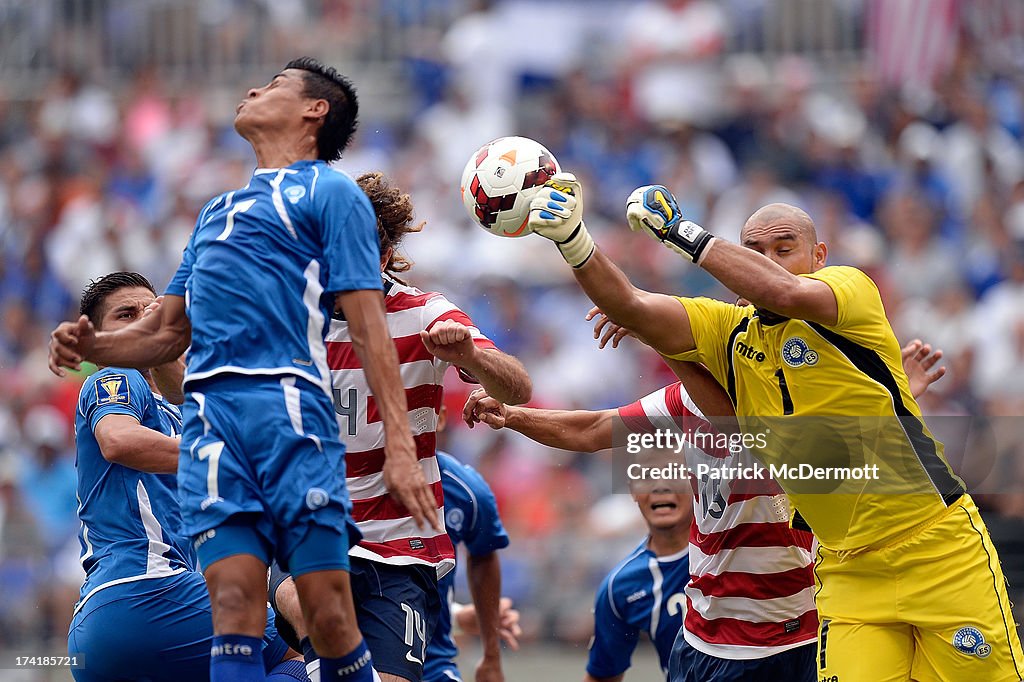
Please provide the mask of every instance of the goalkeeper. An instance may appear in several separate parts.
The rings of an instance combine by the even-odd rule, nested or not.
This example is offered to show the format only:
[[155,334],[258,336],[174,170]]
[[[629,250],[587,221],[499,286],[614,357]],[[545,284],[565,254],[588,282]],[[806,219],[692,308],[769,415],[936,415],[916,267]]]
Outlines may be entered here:
[[823,424],[840,437],[868,416],[877,426],[861,430],[855,440],[843,439],[847,461],[881,464],[879,481],[847,482],[835,491],[793,480],[780,480],[794,508],[793,525],[812,529],[820,544],[815,558],[816,600],[820,620],[817,661],[820,679],[847,682],[973,679],[995,682],[1023,679],[1024,663],[997,554],[975,504],[944,458],[942,445],[928,432],[901,365],[900,347],[887,320],[875,282],[857,268],[826,265],[827,245],[818,241],[814,223],[801,208],[775,203],[757,210],[742,227],[741,246],[716,238],[694,222],[683,221],[672,193],[662,186],[639,187],[626,201],[630,229],[648,234],[704,269],[752,306],[738,306],[704,298],[676,297],[639,290],[595,245],[584,224],[582,187],[571,174],[559,174],[532,200],[530,227],[555,243],[589,298],[616,323],[630,329],[667,358],[703,363],[727,392],[744,429],[770,426],[781,435],[757,453],[766,461],[791,466],[805,461],[819,467],[837,463],[837,442],[821,441]]

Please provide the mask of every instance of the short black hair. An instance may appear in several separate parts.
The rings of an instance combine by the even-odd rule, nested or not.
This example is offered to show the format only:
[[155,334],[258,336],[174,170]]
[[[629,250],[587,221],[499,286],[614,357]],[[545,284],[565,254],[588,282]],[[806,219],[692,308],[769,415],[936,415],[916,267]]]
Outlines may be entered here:
[[94,326],[99,327],[102,315],[103,304],[108,296],[118,290],[125,288],[144,287],[156,294],[155,288],[145,276],[135,272],[118,271],[90,281],[82,291],[80,306],[80,314],[87,316]]
[[304,71],[304,93],[306,97],[314,99],[323,99],[328,102],[329,110],[317,135],[318,159],[331,163],[341,158],[342,153],[348,145],[357,127],[358,109],[358,102],[354,86],[350,80],[340,74],[334,69],[311,57],[300,57],[289,62],[284,69],[295,69]]

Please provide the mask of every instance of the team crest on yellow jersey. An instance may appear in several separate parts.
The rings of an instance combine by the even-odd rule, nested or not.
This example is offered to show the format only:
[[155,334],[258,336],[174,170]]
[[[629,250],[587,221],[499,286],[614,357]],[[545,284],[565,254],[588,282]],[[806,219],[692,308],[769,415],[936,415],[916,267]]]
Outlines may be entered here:
[[101,406],[111,404],[130,404],[130,390],[127,376],[123,374],[112,374],[101,377],[97,380],[95,386],[97,397],[97,405]]
[[810,348],[806,341],[800,337],[791,337],[784,342],[781,355],[784,362],[788,365],[795,368],[804,365],[813,366],[818,362],[819,356],[817,352]]

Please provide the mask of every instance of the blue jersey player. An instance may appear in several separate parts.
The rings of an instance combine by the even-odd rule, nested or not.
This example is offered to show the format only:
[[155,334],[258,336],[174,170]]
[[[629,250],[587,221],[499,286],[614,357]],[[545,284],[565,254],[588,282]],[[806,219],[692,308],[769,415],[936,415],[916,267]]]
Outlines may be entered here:
[[[76,455],[82,561],[86,574],[68,636],[69,654],[82,657],[84,665],[72,671],[79,682],[131,679],[178,681],[208,679],[212,625],[209,596],[188,537],[182,536],[175,475],[182,421],[178,408],[157,392],[156,379],[161,371],[172,384],[181,380],[180,366],[144,372],[107,366],[88,378],[81,389],[76,416]],[[100,329],[110,330],[126,326],[156,300],[152,285],[139,273],[115,272],[90,283],[83,294],[80,310]],[[262,657],[267,669],[280,663],[288,650],[267,616]],[[301,661],[281,664],[284,669],[292,668],[298,677],[274,677],[270,679],[303,679]]]
[[[501,680],[500,641],[500,612],[501,573],[497,550],[508,546],[509,540],[499,516],[495,497],[483,477],[473,468],[460,462],[450,455],[439,451],[437,455],[444,497],[446,529],[454,545],[463,544],[468,552],[467,575],[483,644],[483,657],[476,667],[476,680]],[[454,659],[458,652],[451,635],[452,627],[450,608],[442,607],[437,626],[427,648],[423,680],[427,682],[448,682],[462,679]],[[455,569],[438,581],[443,603],[450,605],[454,589]]]
[[641,633],[647,633],[658,653],[662,669],[667,676],[672,656],[672,671],[686,671],[691,650],[681,641],[673,652],[673,643],[682,627],[686,607],[685,588],[690,578],[688,555],[688,543],[692,506],[688,495],[657,489],[650,492],[634,491],[633,496],[649,528],[650,536],[610,572],[597,591],[595,602],[595,631],[590,651],[585,682],[617,682],[623,679]]
[[330,313],[340,307],[349,323],[354,347],[366,371],[387,436],[384,482],[417,523],[441,527],[411,438],[396,357],[384,319],[375,216],[367,198],[349,177],[328,167],[346,147],[355,127],[358,105],[350,81],[309,57],[292,61],[264,87],[251,89],[236,109],[235,130],[253,146],[258,166],[246,187],[215,197],[204,207],[161,306],[152,314],[115,332],[96,331],[87,318],[60,324],[51,336],[50,367],[58,374],[87,358],[99,364],[145,368],[168,362],[189,347],[178,480],[185,533],[191,536],[210,591],[215,636],[211,648],[211,679],[220,682],[264,680],[258,652],[265,622],[267,566],[273,557],[292,572],[313,646],[319,656],[324,680],[371,680],[371,658],[356,624],[348,575],[348,546],[356,540],[344,478],[343,451],[331,399],[323,338]]

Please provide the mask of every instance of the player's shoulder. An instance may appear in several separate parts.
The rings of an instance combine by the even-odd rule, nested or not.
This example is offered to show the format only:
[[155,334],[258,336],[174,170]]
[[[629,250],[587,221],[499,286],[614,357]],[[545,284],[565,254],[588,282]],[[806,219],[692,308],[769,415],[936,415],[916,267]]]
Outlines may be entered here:
[[812,273],[806,273],[799,276],[813,279],[817,279],[833,285],[839,285],[846,284],[863,287],[877,291],[877,286],[867,273],[857,267],[846,265],[828,265]]
[[355,178],[345,171],[321,161],[317,161],[303,168],[300,174],[302,180],[307,183],[316,185],[311,193],[311,198],[316,198],[316,195],[338,195],[360,199],[369,204],[369,200],[358,184]]
[[418,308],[430,308],[454,306],[442,293],[433,291],[425,291],[413,286],[401,283],[390,279],[385,288],[385,307],[388,312],[396,312]]
[[598,598],[607,602],[621,618],[624,610],[631,602],[630,598],[643,592],[649,577],[649,571],[648,562],[650,553],[647,548],[647,543],[646,539],[610,570],[603,580],[599,589]]
[[438,450],[436,454],[440,472],[443,480],[447,479],[456,485],[460,486],[474,504],[478,502],[478,497],[482,495],[489,496],[493,494],[482,475],[471,466],[460,461],[450,454]]
[[139,392],[148,391],[148,385],[140,372],[136,369],[112,367],[104,367],[88,377],[83,383],[79,395],[80,402],[93,402],[99,406],[114,404],[128,404],[132,402],[133,396],[138,396]]
[[648,562],[650,554],[646,539],[610,570],[605,579],[605,585],[610,594],[622,595],[630,593],[634,589],[638,579],[647,575],[649,571]]

